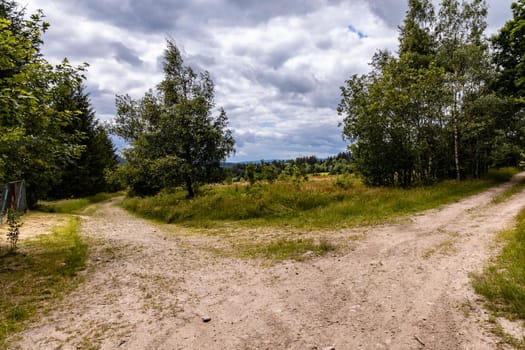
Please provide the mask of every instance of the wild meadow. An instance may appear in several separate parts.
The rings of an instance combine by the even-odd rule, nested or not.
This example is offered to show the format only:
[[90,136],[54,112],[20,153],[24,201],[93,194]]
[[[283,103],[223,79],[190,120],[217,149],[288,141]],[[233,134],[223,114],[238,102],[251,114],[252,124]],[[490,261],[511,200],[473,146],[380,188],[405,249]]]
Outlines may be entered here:
[[492,170],[487,178],[479,180],[453,181],[445,181],[429,186],[411,188],[371,187],[366,186],[356,177],[351,175],[316,177],[304,182],[284,181],[269,183],[218,185],[205,186],[195,198],[188,199],[185,191],[181,189],[165,190],[153,197],[130,197],[125,199],[122,204],[124,208],[143,217],[165,223],[174,223],[191,227],[215,227],[225,224],[236,224],[246,226],[269,226],[306,229],[340,228],[383,223],[401,216],[453,202],[481,191],[509,179],[518,171],[514,168],[506,168],[498,170]]

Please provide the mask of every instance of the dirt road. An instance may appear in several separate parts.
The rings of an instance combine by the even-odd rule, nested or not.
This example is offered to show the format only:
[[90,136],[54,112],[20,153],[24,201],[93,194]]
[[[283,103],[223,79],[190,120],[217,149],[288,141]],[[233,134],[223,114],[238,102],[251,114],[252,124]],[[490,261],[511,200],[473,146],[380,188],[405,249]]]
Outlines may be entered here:
[[[525,204],[525,193],[519,194],[500,204],[494,205],[491,199],[510,185],[507,184],[440,209],[427,211],[396,224],[341,231],[322,234],[350,246],[333,254],[300,262],[287,261],[268,267],[259,261],[224,258],[213,254],[208,247],[219,241],[220,237],[175,234],[166,228],[131,216],[111,202],[102,206],[91,216],[84,219],[83,232],[94,244],[85,281],[74,293],[60,302],[56,310],[23,333],[13,348],[34,349],[330,349],[495,349],[498,340],[485,330],[485,316],[479,300],[470,287],[469,273],[479,271],[491,253],[491,246],[498,232],[512,223],[514,217]],[[351,242],[345,238],[363,234],[363,239]]]

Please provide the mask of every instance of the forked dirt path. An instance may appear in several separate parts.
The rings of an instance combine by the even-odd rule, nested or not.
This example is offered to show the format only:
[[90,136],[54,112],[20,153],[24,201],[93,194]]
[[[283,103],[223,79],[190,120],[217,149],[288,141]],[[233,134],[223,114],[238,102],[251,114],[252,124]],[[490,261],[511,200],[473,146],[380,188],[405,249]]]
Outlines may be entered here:
[[162,227],[131,216],[113,203],[104,204],[94,215],[84,219],[83,232],[94,244],[85,281],[74,293],[58,303],[58,308],[25,331],[13,348],[32,349],[326,349],[495,349],[498,341],[484,329],[483,312],[470,284],[469,273],[479,271],[491,253],[491,246],[498,232],[512,224],[514,217],[525,204],[525,193],[521,193],[500,204],[493,204],[492,199],[511,185],[506,184],[450,205],[410,217],[402,223],[334,232],[334,240],[365,233],[364,238],[353,243],[352,249],[301,262],[289,261],[268,267],[257,261],[219,257],[202,248],[204,241],[218,238],[175,235]]

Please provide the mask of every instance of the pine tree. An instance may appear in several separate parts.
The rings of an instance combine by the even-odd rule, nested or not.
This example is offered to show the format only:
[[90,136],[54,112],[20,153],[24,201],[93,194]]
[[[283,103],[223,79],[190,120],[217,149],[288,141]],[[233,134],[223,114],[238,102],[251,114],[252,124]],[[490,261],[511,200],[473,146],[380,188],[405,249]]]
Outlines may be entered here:
[[436,44],[434,34],[434,27],[436,23],[435,10],[430,0],[409,0],[409,7],[403,24],[400,28],[399,45],[399,56],[403,58],[412,68],[427,68],[434,59],[436,48]]
[[108,186],[105,179],[106,171],[114,169],[117,164],[114,148],[106,130],[97,120],[88,95],[83,85],[70,86],[66,85],[61,87],[61,92],[55,102],[55,108],[59,110],[68,109],[76,112],[70,124],[64,125],[63,134],[79,134],[78,144],[82,149],[81,154],[64,165],[60,179],[48,195],[53,198],[62,198],[87,196],[108,190]]

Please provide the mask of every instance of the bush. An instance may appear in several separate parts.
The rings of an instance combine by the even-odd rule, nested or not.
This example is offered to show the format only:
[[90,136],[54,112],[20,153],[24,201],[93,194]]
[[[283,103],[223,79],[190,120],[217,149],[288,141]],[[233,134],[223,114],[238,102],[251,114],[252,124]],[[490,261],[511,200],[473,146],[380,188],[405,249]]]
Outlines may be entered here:
[[8,227],[7,239],[10,245],[11,251],[16,251],[17,247],[17,243],[19,239],[20,229],[22,225],[20,218],[20,214],[15,210],[10,208],[7,212],[7,221],[9,228]]
[[354,181],[351,175],[347,174],[342,175],[338,176],[334,183],[335,185],[336,186],[345,189],[349,189],[353,187],[354,185]]

